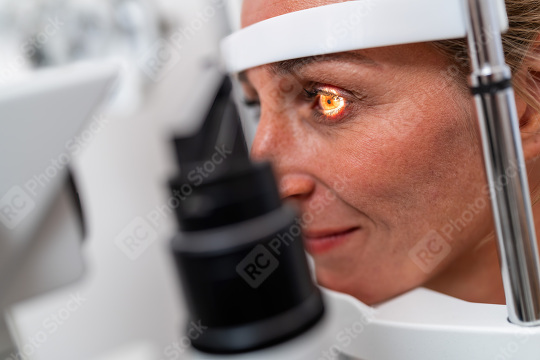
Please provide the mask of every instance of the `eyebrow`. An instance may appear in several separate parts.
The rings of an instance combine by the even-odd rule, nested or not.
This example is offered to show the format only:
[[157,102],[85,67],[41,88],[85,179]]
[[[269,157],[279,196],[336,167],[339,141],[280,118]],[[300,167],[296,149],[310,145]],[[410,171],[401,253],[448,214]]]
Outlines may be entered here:
[[364,55],[357,53],[344,52],[340,53],[336,53],[324,55],[311,56],[302,58],[287,60],[269,64],[269,68],[271,72],[277,75],[284,75],[293,74],[300,71],[302,68],[314,63],[327,62],[344,61],[361,65],[367,65],[376,66],[377,64],[374,60]]
[[[288,75],[297,73],[303,68],[311,64],[316,63],[327,62],[344,61],[365,66],[378,66],[378,63],[366,56],[355,52],[344,52],[338,53],[305,57],[301,58],[282,61],[269,64],[269,71],[275,75]],[[246,73],[247,69],[238,74],[240,81],[250,84]]]

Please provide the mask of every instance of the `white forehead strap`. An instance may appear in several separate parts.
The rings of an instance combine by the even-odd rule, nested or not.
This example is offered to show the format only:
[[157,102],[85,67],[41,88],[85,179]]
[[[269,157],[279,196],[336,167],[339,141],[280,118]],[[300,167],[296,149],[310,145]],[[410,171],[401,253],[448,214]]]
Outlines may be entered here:
[[[460,38],[465,37],[467,32],[466,9],[466,0],[356,0],[332,4],[289,13],[262,21],[231,34],[222,41],[221,46],[222,55],[227,71],[233,73],[242,71],[257,66],[275,62],[317,55],[394,45]],[[508,29],[508,21],[505,8],[504,0],[493,0],[499,4],[501,33]]]

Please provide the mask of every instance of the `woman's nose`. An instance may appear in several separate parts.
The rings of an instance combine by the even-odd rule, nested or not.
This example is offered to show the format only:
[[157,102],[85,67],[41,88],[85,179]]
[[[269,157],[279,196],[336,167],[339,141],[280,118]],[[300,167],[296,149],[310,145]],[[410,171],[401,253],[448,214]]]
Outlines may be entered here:
[[283,113],[279,114],[264,113],[263,111],[258,125],[256,134],[251,149],[251,158],[257,161],[265,160],[271,162],[278,179],[278,184],[282,198],[292,198],[299,199],[310,195],[315,190],[315,181],[311,176],[302,173],[298,166],[302,163],[298,160],[299,149],[296,149],[296,142],[294,138],[291,134],[295,133],[294,129],[290,129],[292,121],[287,121]]
[[280,177],[279,182],[279,187],[282,198],[296,199],[299,200],[304,199],[308,197],[314,192],[315,188],[315,182],[313,178],[308,175],[299,173],[290,173],[284,175]]
[[279,123],[282,121],[275,115],[267,115],[261,108],[261,114],[251,149],[251,158],[256,161],[267,160],[273,162],[276,167],[275,163],[279,157],[278,151],[281,151],[284,144],[284,137],[286,137],[284,125]]

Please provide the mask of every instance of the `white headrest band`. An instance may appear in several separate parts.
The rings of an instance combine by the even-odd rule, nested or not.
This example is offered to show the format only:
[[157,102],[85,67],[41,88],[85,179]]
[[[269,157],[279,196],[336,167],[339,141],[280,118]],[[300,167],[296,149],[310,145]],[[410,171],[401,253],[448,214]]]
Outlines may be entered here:
[[[274,62],[310,56],[385,46],[459,38],[466,37],[466,0],[355,0],[341,3],[327,5],[285,14],[256,23],[226,37],[221,44],[222,55],[227,71],[232,73],[242,71],[257,66]],[[508,25],[504,0],[494,0],[499,2],[501,32],[507,31]]]

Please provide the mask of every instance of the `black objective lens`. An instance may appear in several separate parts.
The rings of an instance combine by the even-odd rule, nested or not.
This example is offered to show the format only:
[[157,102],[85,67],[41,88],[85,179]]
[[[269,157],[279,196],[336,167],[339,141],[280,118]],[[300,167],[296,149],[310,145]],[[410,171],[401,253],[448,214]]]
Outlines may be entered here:
[[193,324],[198,324],[196,336],[190,336],[193,346],[202,351],[213,353],[233,353],[244,352],[283,342],[307,330],[321,318],[324,308],[320,292],[312,281],[301,237],[301,228],[296,219],[295,211],[281,202],[271,167],[268,163],[254,164],[250,162],[237,113],[230,96],[231,82],[225,78],[201,130],[192,137],[174,140],[181,173],[169,182],[173,196],[183,197],[176,211],[180,231],[172,240],[171,247],[189,312],[188,331]]

